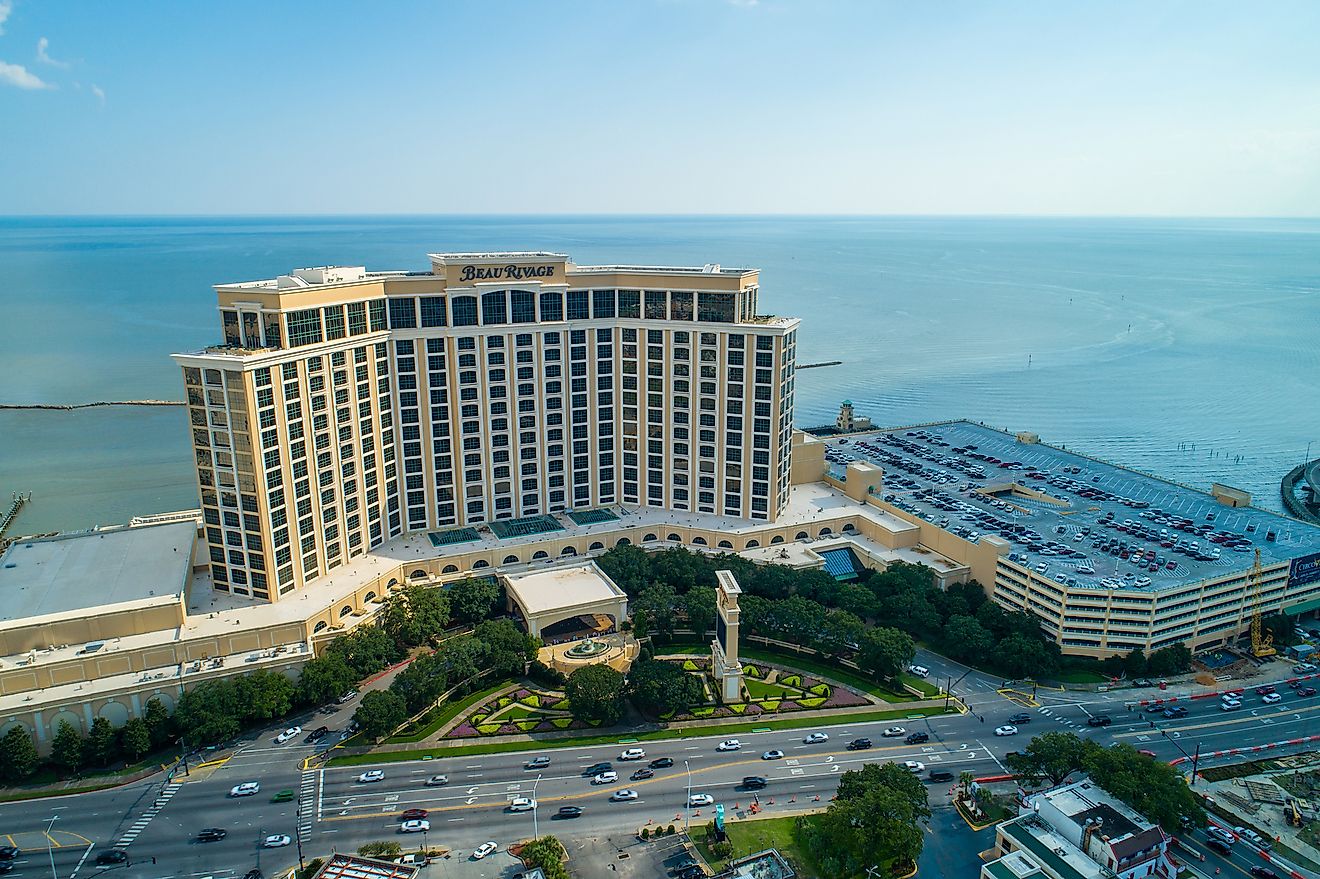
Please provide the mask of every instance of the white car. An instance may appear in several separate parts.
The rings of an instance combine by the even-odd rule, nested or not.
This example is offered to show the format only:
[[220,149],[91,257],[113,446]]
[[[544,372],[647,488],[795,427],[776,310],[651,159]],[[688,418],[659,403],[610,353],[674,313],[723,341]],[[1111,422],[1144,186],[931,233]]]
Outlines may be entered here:
[[714,800],[713,796],[708,794],[694,794],[689,797],[688,804],[691,807],[709,806],[713,804]]
[[414,819],[401,822],[400,829],[400,833],[407,833],[426,832],[430,830],[430,824],[428,820],[422,819]]
[[274,739],[277,744],[282,744],[301,734],[302,729],[299,725],[285,730]]
[[622,789],[615,792],[610,796],[610,800],[618,802],[636,800],[639,796],[636,790],[629,789]]
[[720,742],[717,746],[717,751],[723,752],[740,750],[742,746],[741,742],[736,739],[731,739]]
[[275,848],[284,847],[290,845],[292,841],[291,837],[287,835],[273,835],[265,838],[263,842],[263,847],[270,848]]
[[925,770],[925,764],[919,761],[908,760],[903,763],[904,767],[909,771],[913,773],[919,773]]
[[908,672],[916,676],[924,678],[928,677],[930,673],[930,670],[923,666],[914,664],[908,666]]
[[498,845],[493,841],[487,841],[480,846],[472,853],[472,858],[476,860],[481,860],[498,849]]
[[596,775],[592,780],[592,784],[600,785],[612,783],[618,781],[618,773],[614,771],[607,771]]
[[537,805],[536,800],[526,797],[514,797],[509,803],[508,810],[511,812],[520,812],[531,811],[535,809]]
[[816,732],[811,734],[810,734],[803,739],[804,744],[813,744],[825,742],[829,740],[828,734],[821,732]]
[[1018,730],[1016,726],[1010,725],[1005,725],[998,727],[994,731],[995,736],[1009,736],[1017,734]]
[[242,797],[253,796],[260,792],[260,784],[256,782],[246,782],[233,787],[229,792],[229,797]]
[[781,759],[785,756],[783,750],[770,750],[763,753],[761,759],[766,760],[776,760]]
[[1232,711],[1242,709],[1242,702],[1238,700],[1226,700],[1221,703],[1221,710],[1226,711]]
[[646,752],[640,748],[628,748],[619,755],[619,761],[633,761],[645,758]]
[[448,780],[447,775],[433,775],[425,781],[426,786],[443,786],[448,784]]
[[338,702],[341,704],[346,703],[358,695],[358,690],[352,690],[339,697]]
[[902,727],[888,727],[882,733],[882,737],[897,737],[906,735],[906,729]]
[[385,773],[380,770],[370,770],[359,775],[356,780],[360,783],[370,783],[382,781],[385,777]]
[[1281,701],[1282,697],[1278,692],[1266,694],[1262,698],[1262,702],[1265,704],[1273,704]]

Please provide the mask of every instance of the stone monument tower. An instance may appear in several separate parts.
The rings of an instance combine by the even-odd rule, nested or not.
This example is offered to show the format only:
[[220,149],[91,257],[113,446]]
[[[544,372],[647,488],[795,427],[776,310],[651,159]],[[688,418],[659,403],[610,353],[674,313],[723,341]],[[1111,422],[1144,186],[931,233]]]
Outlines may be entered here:
[[717,605],[716,638],[711,644],[712,654],[711,672],[722,702],[736,702],[742,699],[743,675],[738,652],[738,637],[740,621],[738,598],[742,591],[731,571],[723,570],[717,572],[716,601]]

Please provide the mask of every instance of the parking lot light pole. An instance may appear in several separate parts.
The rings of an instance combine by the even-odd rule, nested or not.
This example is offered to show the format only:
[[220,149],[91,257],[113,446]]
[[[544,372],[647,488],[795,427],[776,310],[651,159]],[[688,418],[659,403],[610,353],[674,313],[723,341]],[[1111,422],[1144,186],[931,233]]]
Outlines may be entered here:
[[52,879],[58,879],[53,856],[53,839],[51,836],[51,831],[55,822],[59,819],[58,814],[52,816],[46,832],[48,847],[48,852],[52,873]]

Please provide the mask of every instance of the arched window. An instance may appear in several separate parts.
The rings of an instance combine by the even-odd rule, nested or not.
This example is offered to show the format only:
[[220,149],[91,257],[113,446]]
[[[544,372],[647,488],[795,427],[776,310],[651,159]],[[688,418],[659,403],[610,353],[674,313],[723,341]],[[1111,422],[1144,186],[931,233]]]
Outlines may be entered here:
[[746,548],[756,548],[760,546],[759,540],[754,539],[749,539],[746,544]]
[[675,533],[670,533],[667,538],[667,540],[672,542],[681,543],[681,539],[679,535]]
[[644,538],[644,542],[653,542],[658,540],[658,535],[651,533],[647,533]]
[[708,545],[707,541],[704,537],[699,536],[692,538],[692,544],[704,546]]
[[328,628],[326,621],[319,621],[314,627],[313,633],[318,633]]
[[510,317],[512,323],[532,323],[536,321],[535,308],[535,295],[532,291],[514,290],[510,292]]
[[842,532],[846,534],[856,533],[856,527],[851,523],[847,523],[842,528]]
[[507,323],[507,302],[506,291],[501,290],[488,292],[482,295],[482,323],[486,325],[501,324]]
[[627,537],[620,537],[616,542],[616,546],[629,545],[632,543]]
[[809,534],[804,531],[799,531],[796,535],[795,539],[800,540],[809,539]]
[[537,551],[532,556],[533,560],[537,560],[546,559],[549,557],[547,552],[543,551]]
[[339,615],[341,619],[351,614],[353,610],[352,605],[345,605],[340,609]]
[[832,530],[828,527],[824,527],[820,529],[818,536],[822,537],[832,535]]
[[398,584],[398,580],[392,577],[387,584],[387,588],[392,588]]
[[489,563],[484,560],[478,560],[473,563],[472,567],[474,570],[477,569],[489,567]]
[[540,321],[563,321],[563,301],[561,292],[543,292],[540,296]]
[[504,558],[503,563],[504,565],[519,563],[519,558],[515,555],[509,555]]
[[729,549],[733,549],[733,545],[730,541],[726,540],[721,540],[718,544],[719,548]]
[[772,545],[781,544],[784,542],[784,537],[781,535],[774,535],[770,541]]
[[364,599],[364,602],[371,602],[377,600],[377,594],[374,590],[372,591],[368,591]]
[[469,326],[474,326],[478,325],[477,300],[474,295],[454,296],[450,301],[451,323],[454,327]]
[[591,543],[588,551],[593,551],[600,550],[604,549],[604,543],[597,541]]
[[574,556],[577,554],[577,550],[572,546],[565,546],[561,551],[561,556]]
[[428,575],[426,571],[422,569],[415,569],[409,576],[410,580],[416,581],[426,579]]
[[450,564],[443,567],[442,573],[456,573],[458,570],[457,566]]

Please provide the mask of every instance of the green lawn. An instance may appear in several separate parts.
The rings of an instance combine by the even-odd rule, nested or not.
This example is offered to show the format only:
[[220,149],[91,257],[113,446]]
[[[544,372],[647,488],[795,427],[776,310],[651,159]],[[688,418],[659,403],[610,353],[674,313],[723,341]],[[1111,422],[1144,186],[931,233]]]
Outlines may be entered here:
[[[906,692],[897,692],[867,679],[848,669],[819,661],[809,656],[786,651],[740,645],[739,654],[744,659],[775,663],[828,678],[891,703],[898,703],[917,700]],[[671,645],[656,645],[656,654],[696,655],[709,653],[709,648],[697,645],[675,644]],[[751,678],[745,678],[750,688]]]
[[733,847],[733,857],[727,860],[717,859],[710,854],[706,826],[694,827],[690,835],[695,845],[710,865],[718,871],[722,870],[729,861],[771,848],[778,850],[793,866],[798,877],[805,879],[824,879],[821,873],[799,842],[796,817],[753,820],[731,820],[726,823],[726,830]]
[[713,724],[680,730],[660,730],[629,735],[617,732],[608,734],[533,741],[513,741],[388,752],[336,756],[327,761],[329,766],[352,766],[461,756],[580,747],[603,744],[624,744],[623,739],[635,741],[676,740],[717,735],[744,733],[762,729],[801,729],[836,723],[885,721],[944,714],[942,706],[922,709],[900,709],[838,714],[838,718],[794,718],[726,724]]
[[903,683],[914,688],[923,693],[926,698],[936,698],[942,693],[941,688],[931,683],[925,679],[909,674],[901,674],[898,679]]
[[456,702],[449,703],[425,715],[426,721],[419,729],[387,738],[385,742],[395,744],[407,744],[419,742],[433,734],[442,726],[464,712],[480,705],[496,692],[514,682],[505,680]]
[[803,691],[776,684],[769,684],[757,679],[745,677],[744,682],[749,695],[753,699],[782,698],[796,698],[803,695]]
[[1109,681],[1109,677],[1096,672],[1084,670],[1064,670],[1053,675],[1054,679],[1062,683],[1086,684],[1097,683],[1104,683]]

